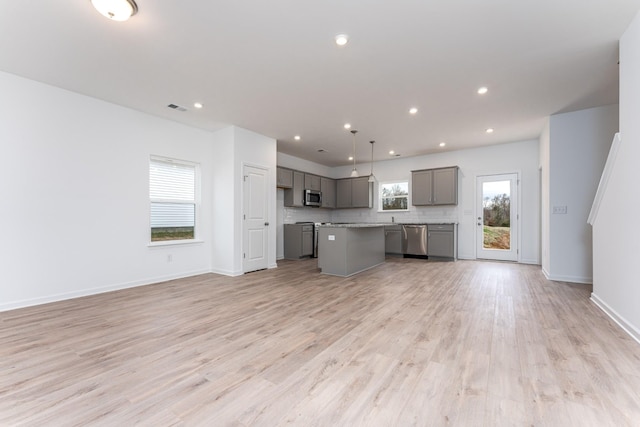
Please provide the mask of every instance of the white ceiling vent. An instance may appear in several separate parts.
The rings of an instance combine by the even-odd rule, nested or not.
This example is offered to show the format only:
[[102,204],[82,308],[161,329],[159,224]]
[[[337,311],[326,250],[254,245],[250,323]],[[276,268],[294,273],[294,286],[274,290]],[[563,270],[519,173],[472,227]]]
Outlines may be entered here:
[[186,108],[172,103],[172,104],[167,105],[167,107],[175,110],[183,112],[188,110]]

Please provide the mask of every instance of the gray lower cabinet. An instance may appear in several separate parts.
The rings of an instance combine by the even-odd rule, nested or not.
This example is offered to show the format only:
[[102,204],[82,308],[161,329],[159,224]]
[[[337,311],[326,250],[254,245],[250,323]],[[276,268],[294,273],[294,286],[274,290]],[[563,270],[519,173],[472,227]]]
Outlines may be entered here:
[[428,224],[427,229],[427,255],[430,257],[439,257],[457,259],[457,240],[455,224]]
[[292,171],[292,187],[289,189],[285,189],[284,194],[284,206],[289,207],[304,207],[304,188],[305,174],[301,172],[296,171]]
[[321,177],[321,183],[320,188],[322,195],[322,208],[336,208],[336,184],[335,180],[329,178]]
[[458,173],[458,167],[452,167],[433,169],[412,171],[412,205],[417,206],[442,205],[457,205]]
[[277,187],[282,188],[291,188],[293,185],[293,171],[289,169],[278,167],[277,170]]
[[336,182],[336,208],[372,208],[372,187],[368,181],[368,176],[363,177],[338,179]]
[[385,254],[402,255],[402,225],[390,225],[384,227],[385,235]]
[[313,254],[314,224],[284,224],[284,259],[299,259],[306,256],[312,256]]

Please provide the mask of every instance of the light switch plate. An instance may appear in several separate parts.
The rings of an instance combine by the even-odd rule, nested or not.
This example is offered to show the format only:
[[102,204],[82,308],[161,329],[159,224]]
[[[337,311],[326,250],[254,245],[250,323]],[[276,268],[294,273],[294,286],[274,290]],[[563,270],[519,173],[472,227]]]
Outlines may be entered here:
[[555,214],[567,214],[567,206],[553,206],[552,213]]
[[335,241],[335,235],[328,235],[328,240],[331,241]]

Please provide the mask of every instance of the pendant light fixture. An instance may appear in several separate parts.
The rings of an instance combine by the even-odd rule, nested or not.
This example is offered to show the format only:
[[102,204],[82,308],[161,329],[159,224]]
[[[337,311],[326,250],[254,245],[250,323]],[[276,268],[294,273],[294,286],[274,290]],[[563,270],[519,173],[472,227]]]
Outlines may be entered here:
[[137,5],[134,0],[90,0],[96,10],[104,16],[115,21],[125,21],[137,13],[138,9]]
[[350,132],[352,133],[353,137],[353,168],[350,176],[353,177],[357,177],[359,176],[358,172],[356,168],[355,149],[356,145],[356,136],[357,130],[351,130]]
[[375,181],[375,177],[373,173],[373,150],[375,141],[373,139],[371,142],[370,140],[371,148],[371,171],[368,180],[369,183],[374,183]]

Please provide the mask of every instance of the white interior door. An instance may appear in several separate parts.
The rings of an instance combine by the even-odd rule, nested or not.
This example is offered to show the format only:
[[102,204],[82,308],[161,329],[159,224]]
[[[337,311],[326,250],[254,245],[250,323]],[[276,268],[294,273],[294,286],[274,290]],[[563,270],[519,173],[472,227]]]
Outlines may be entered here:
[[244,206],[243,221],[244,225],[243,234],[243,271],[248,272],[268,268],[268,229],[269,225],[268,216],[268,187],[267,170],[265,169],[244,165],[244,180],[243,184],[244,198],[243,204]]
[[476,223],[477,231],[477,245],[476,256],[480,259],[518,261],[518,222],[519,218],[518,209],[518,174],[503,174],[499,175],[477,176],[477,219]]

